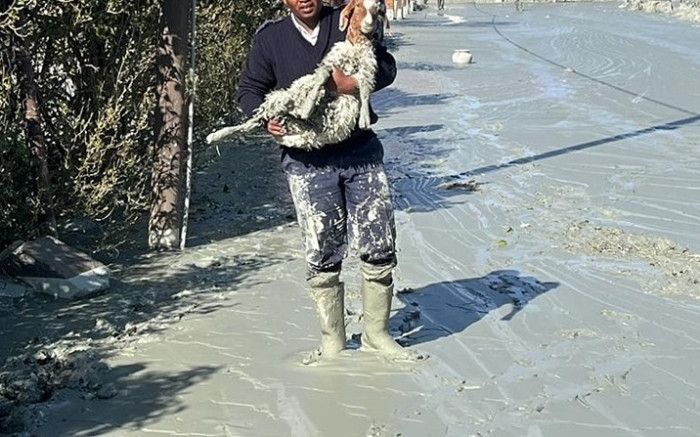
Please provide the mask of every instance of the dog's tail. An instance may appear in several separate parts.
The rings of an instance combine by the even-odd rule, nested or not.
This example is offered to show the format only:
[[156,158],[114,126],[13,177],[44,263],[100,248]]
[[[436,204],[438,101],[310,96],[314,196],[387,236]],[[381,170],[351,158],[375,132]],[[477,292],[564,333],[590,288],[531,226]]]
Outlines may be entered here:
[[260,127],[260,120],[254,117],[241,124],[233,126],[228,126],[220,129],[210,134],[206,138],[207,144],[212,144],[217,143],[223,141],[237,133],[250,132],[259,127]]

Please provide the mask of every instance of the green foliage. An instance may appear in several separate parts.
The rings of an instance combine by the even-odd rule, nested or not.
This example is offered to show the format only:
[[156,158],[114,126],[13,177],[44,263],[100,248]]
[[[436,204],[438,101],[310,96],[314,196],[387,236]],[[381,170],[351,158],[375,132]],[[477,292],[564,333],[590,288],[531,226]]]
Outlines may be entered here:
[[[108,229],[119,233],[138,219],[149,206],[151,161],[154,137],[154,117],[157,101],[156,56],[161,5],[159,0],[17,0],[0,13],[0,204],[9,206],[0,210],[0,245],[14,238],[31,238],[36,227],[34,201],[36,190],[24,133],[22,103],[11,46],[18,36],[24,36],[33,63],[38,88],[56,211],[59,217],[84,216],[100,222]],[[283,10],[279,0],[199,0],[197,10],[196,127],[205,136],[216,121],[234,109],[238,75],[255,30],[264,20],[278,16]]]
[[234,0],[210,1],[201,2],[198,10],[197,61],[196,124],[205,136],[221,117],[229,114],[237,108],[235,97],[237,80],[251,42],[256,30],[265,20],[275,18],[284,12],[284,8],[280,0]]
[[29,151],[24,145],[24,133],[21,127],[21,120],[13,120],[15,123],[10,123],[0,139],[0,178],[0,220],[0,244],[6,244],[21,237],[27,238],[32,235],[32,221],[26,219],[33,216],[33,209],[29,201],[34,197],[34,190],[32,184],[27,183],[26,175],[31,173],[29,166]]

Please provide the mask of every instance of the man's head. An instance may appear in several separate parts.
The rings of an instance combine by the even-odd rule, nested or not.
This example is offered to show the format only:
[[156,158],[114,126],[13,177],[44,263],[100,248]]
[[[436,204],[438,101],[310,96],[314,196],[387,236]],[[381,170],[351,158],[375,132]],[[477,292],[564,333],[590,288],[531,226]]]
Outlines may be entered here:
[[310,29],[313,29],[318,23],[322,6],[321,0],[283,0],[292,13],[298,19]]

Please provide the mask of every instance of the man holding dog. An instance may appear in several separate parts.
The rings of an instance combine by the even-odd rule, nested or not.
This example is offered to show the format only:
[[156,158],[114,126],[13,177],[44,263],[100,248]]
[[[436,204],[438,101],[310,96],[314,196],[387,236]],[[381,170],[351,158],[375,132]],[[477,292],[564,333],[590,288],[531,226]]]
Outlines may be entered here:
[[[344,295],[344,285],[339,279],[349,240],[357,250],[361,263],[364,317],[363,348],[378,352],[392,359],[410,359],[416,356],[396,343],[388,331],[388,322],[393,291],[393,270],[396,265],[394,217],[388,182],[383,163],[383,146],[374,132],[357,128],[348,140],[310,151],[282,147],[282,164],[294,202],[303,240],[307,265],[307,282],[316,307],[321,326],[321,346],[303,362],[309,364],[337,356],[346,346]],[[264,24],[257,32],[239,81],[238,103],[248,116],[262,103],[266,94],[274,89],[285,88],[298,78],[312,72],[334,43],[345,39],[344,32],[339,31],[340,9],[323,6],[320,0],[284,0],[291,14],[278,20]],[[394,81],[396,74],[395,60],[382,46],[376,45],[375,50],[378,63],[376,90],[386,87]],[[357,81],[336,68],[327,85],[328,92],[350,94],[357,92]],[[274,136],[286,135],[285,126],[277,120],[267,120],[267,131]],[[376,122],[377,116],[372,111],[372,123]]]

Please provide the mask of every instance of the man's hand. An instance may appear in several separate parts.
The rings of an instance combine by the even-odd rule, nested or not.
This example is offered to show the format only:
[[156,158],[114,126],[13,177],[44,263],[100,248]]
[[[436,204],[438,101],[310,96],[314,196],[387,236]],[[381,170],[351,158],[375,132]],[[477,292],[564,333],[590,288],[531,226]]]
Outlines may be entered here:
[[326,84],[326,89],[331,95],[346,94],[356,94],[359,90],[357,80],[351,76],[346,75],[343,71],[337,68],[334,68],[332,75]]
[[267,122],[267,129],[270,134],[274,137],[279,137],[284,135],[287,133],[284,125],[275,119],[272,119]]

